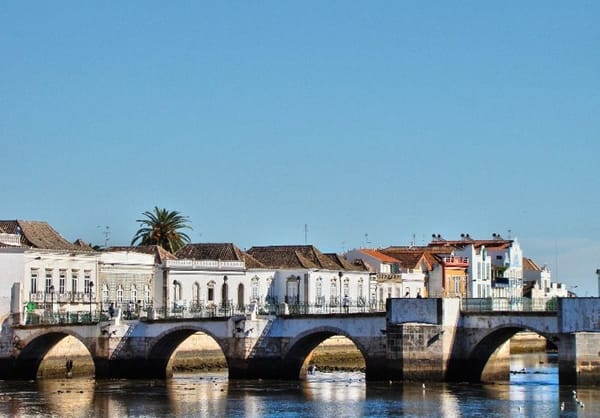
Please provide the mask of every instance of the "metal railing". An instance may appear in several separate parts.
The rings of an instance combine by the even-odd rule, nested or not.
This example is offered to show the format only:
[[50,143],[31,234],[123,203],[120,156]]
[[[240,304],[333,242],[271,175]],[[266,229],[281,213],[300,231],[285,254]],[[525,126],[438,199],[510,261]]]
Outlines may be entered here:
[[100,321],[105,321],[110,319],[106,312],[92,311],[52,312],[45,311],[43,312],[29,312],[25,313],[24,322],[25,325],[62,325],[85,324],[89,324],[96,323]]
[[[133,311],[121,310],[121,320],[157,320],[211,318],[225,318],[237,315],[247,315],[254,313],[260,316],[317,315],[347,314],[385,312],[386,306],[385,302],[368,301],[364,304],[363,300],[345,305],[324,303],[311,304],[297,303],[274,303],[257,306],[253,304],[241,306],[230,303],[219,305],[212,304],[208,305],[197,304],[187,307],[172,306],[168,308],[155,308],[148,306]],[[460,300],[461,312],[556,312],[558,307],[557,299],[501,298],[464,298]],[[36,309],[24,312],[24,325],[34,325],[87,324],[111,320],[108,310],[83,310],[68,312],[53,312],[47,309]]]
[[524,298],[465,298],[461,299],[461,312],[492,312],[496,311],[501,312],[513,311],[522,312],[556,312],[558,308],[557,298],[547,299],[532,299]]

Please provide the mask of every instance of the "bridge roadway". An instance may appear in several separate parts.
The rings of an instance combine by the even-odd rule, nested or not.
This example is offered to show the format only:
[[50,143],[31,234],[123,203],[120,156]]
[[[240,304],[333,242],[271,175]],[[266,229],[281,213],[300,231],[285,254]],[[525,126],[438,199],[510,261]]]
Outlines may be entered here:
[[518,331],[531,330],[547,338],[557,346],[559,361],[559,379],[561,383],[600,384],[600,300],[596,298],[558,299],[557,311],[523,312],[506,311],[462,312],[459,299],[395,299],[388,301],[387,313],[363,313],[258,317],[249,315],[218,318],[127,321],[117,319],[93,324],[23,326],[6,319],[0,335],[0,379],[34,379],[44,355],[68,334],[79,340],[87,349],[94,362],[96,378],[166,378],[171,376],[169,361],[175,350],[186,338],[199,331],[210,335],[221,348],[228,364],[230,378],[300,379],[305,376],[311,352],[321,342],[334,335],[341,335],[350,339],[364,356],[367,380],[472,381],[495,381],[509,379],[508,340]]

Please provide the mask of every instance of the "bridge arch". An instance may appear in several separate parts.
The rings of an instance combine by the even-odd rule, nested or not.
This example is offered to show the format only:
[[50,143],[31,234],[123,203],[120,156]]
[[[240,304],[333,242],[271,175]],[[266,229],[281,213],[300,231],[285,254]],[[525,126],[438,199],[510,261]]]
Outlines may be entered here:
[[96,366],[91,348],[86,342],[85,338],[69,329],[62,329],[60,330],[51,329],[36,334],[25,340],[21,340],[16,336],[13,344],[19,351],[14,361],[10,377],[14,379],[23,379],[30,380],[38,378],[38,371],[42,362],[48,353],[58,344],[67,337],[72,337],[80,343],[87,351],[92,361],[94,370]]
[[501,352],[510,348],[504,345],[517,333],[523,331],[528,331],[533,332],[545,338],[549,341],[553,341],[553,335],[521,324],[513,323],[508,323],[488,330],[475,343],[470,351],[466,360],[466,367],[461,367],[460,374],[462,378],[472,382],[490,381],[499,380],[506,380],[510,371],[510,351],[506,352]]
[[156,337],[156,342],[149,348],[147,360],[149,369],[147,371],[149,377],[162,379],[169,378],[173,376],[171,361],[174,353],[179,346],[187,339],[198,332],[204,333],[217,343],[224,356],[228,367],[230,362],[227,353],[227,348],[223,341],[221,340],[212,333],[203,327],[189,324],[172,328],[163,332]]
[[341,336],[345,337],[352,342],[362,355],[368,368],[368,356],[366,347],[357,339],[341,328],[330,326],[323,326],[314,328],[301,333],[291,340],[287,348],[283,353],[283,367],[281,367],[281,378],[294,380],[306,378],[307,368],[306,360],[314,349],[324,341],[333,336]]

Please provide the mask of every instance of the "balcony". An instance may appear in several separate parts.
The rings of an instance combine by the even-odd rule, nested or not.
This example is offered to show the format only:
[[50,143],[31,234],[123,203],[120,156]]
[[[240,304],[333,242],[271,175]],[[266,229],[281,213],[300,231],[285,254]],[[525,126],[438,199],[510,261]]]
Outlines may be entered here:
[[465,268],[469,266],[469,259],[466,257],[450,256],[446,256],[442,258],[442,263],[447,267],[461,267]]

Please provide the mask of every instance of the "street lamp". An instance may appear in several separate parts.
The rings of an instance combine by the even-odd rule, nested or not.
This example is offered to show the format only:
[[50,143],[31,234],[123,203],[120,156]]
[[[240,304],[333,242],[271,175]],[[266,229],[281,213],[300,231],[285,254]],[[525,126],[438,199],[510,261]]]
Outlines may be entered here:
[[342,282],[343,272],[341,271],[338,272],[339,280],[339,284],[338,282],[339,288],[339,300],[338,304],[340,308],[340,313],[342,309]]
[[90,281],[89,284],[89,300],[90,318],[90,322],[92,322],[92,298],[94,285],[93,281]]

